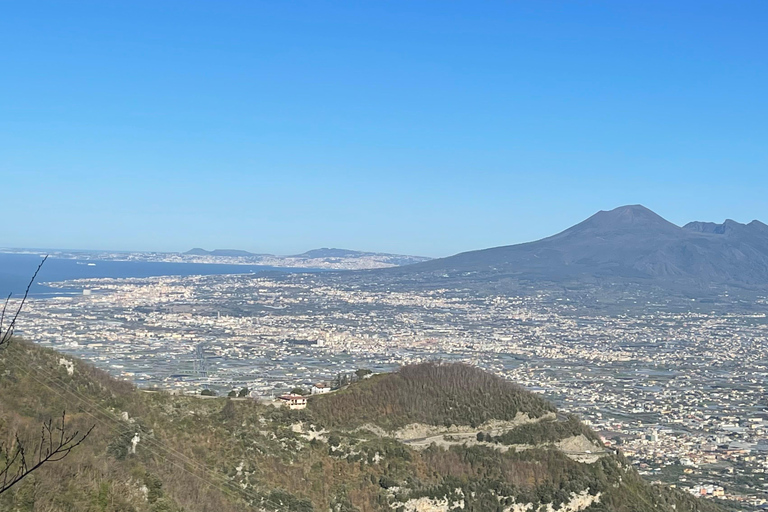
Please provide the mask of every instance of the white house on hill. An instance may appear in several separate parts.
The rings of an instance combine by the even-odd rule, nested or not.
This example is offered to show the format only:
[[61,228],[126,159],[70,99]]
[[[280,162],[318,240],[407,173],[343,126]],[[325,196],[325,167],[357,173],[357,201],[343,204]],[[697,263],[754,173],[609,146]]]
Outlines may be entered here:
[[313,385],[311,389],[311,393],[312,395],[328,393],[331,390],[330,386],[325,383],[318,383]]
[[307,404],[307,399],[305,396],[293,394],[288,394],[277,397],[280,401],[291,409],[304,409]]

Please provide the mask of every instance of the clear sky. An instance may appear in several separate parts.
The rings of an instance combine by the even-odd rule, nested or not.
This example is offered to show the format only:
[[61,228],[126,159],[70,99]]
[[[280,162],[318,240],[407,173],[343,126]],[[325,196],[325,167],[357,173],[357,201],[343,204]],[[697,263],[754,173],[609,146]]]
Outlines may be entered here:
[[465,1],[121,1],[0,1],[0,188],[4,210],[0,230],[0,246],[183,251],[195,246],[288,254],[325,246],[437,256],[536,239],[561,230],[599,210],[641,202],[673,222],[768,219],[768,3],[764,1]]

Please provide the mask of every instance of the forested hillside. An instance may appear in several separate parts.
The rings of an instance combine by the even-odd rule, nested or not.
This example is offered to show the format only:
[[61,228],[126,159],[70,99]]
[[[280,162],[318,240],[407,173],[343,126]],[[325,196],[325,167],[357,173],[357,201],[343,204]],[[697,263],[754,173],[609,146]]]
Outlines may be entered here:
[[373,376],[336,393],[311,398],[308,409],[293,411],[244,399],[181,397],[159,392],[141,392],[84,363],[17,340],[0,353],[0,438],[8,446],[17,436],[32,443],[39,435],[41,423],[66,411],[66,431],[85,431],[95,425],[92,434],[65,459],[45,465],[0,497],[0,511],[157,512],[200,511],[403,511],[606,511],[627,512],[720,510],[713,504],[678,491],[649,485],[617,454],[604,450],[596,436],[574,418],[560,415],[545,401],[504,380],[466,365],[425,364],[404,368],[394,374]]
[[377,375],[331,395],[320,397],[312,405],[313,412],[327,424],[342,427],[350,427],[372,422],[385,427],[400,427],[416,422],[438,425],[466,425],[477,426],[490,419],[512,420],[520,413],[536,418],[555,411],[554,406],[537,396],[506,380],[466,365],[422,364],[402,368],[398,373],[384,375]]

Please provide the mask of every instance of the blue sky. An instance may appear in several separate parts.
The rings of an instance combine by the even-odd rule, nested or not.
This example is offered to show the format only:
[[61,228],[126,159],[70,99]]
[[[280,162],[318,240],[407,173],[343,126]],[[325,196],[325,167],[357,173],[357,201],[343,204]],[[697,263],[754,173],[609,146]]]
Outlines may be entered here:
[[0,246],[177,251],[197,246],[289,254],[323,246],[441,256],[467,250],[533,240],[561,230],[599,210],[641,202],[674,222],[768,219],[768,3],[764,1],[448,2],[404,2],[100,1],[87,2],[0,2],[0,176],[5,214],[0,227]]

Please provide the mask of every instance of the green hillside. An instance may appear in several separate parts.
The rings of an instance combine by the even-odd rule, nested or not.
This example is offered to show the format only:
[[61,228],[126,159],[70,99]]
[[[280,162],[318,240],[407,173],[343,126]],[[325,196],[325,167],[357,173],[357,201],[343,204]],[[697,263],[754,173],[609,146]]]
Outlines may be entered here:
[[62,360],[72,359],[18,340],[0,353],[0,438],[7,444],[18,433],[22,439],[36,439],[42,422],[67,410],[67,430],[95,428],[87,440],[65,459],[45,466],[0,497],[0,511],[154,512],[197,511],[404,511],[533,511],[570,505],[572,510],[629,512],[722,510],[679,491],[647,485],[620,455],[604,450],[594,434],[574,418],[560,415],[544,400],[486,372],[461,364],[422,364],[364,380],[338,392],[311,398],[308,409],[295,411],[247,400],[171,396],[162,392],[141,392],[76,359],[71,376]]
[[318,398],[311,406],[315,416],[327,425],[348,428],[370,422],[389,428],[397,428],[416,422],[438,425],[479,425],[491,419],[513,420],[518,413],[524,413],[536,418],[556,410],[553,406],[541,398],[506,380],[466,365],[421,364],[402,368],[398,373],[374,376],[336,393]]

